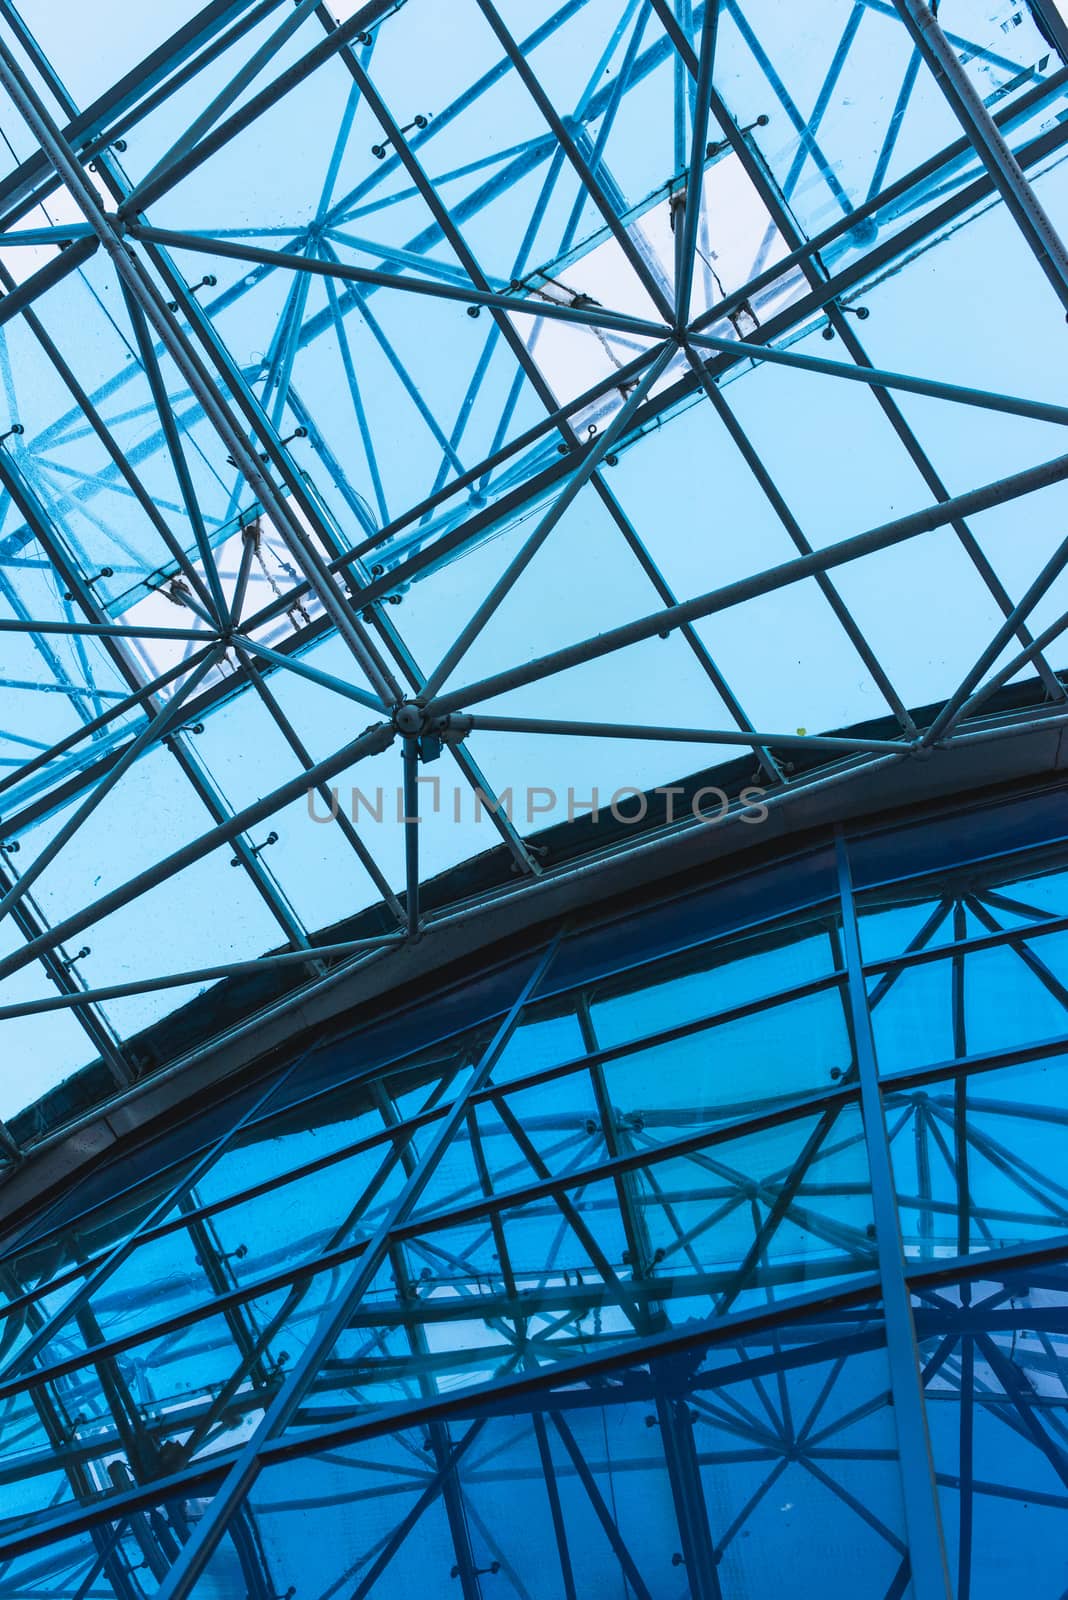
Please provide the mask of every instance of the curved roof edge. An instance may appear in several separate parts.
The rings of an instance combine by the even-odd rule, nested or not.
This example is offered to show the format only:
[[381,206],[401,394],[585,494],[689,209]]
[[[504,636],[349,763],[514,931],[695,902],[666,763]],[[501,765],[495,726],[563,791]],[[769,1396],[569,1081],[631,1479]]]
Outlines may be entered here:
[[[609,813],[577,819],[534,836],[547,870],[534,882],[514,877],[503,845],[435,879],[425,890],[425,904],[441,914],[417,942],[340,963],[314,981],[293,982],[284,966],[225,981],[138,1037],[146,1076],[116,1094],[100,1062],[88,1065],[13,1120],[9,1127],[27,1153],[0,1186],[3,1212],[0,1242],[47,1194],[124,1144],[181,1117],[185,1107],[224,1096],[269,1064],[301,1034],[331,1027],[400,994],[406,999],[449,983],[465,965],[492,949],[494,965],[537,937],[546,923],[576,911],[609,910],[626,898],[669,887],[674,878],[733,876],[742,857],[747,870],[811,845],[846,820],[878,827],[909,812],[1048,785],[1068,769],[1068,725],[1051,713],[1021,722],[1020,711],[1035,695],[1031,680],[1001,694],[980,738],[931,751],[926,760],[799,765],[790,785],[766,797],[767,816],[759,826],[746,825],[737,809],[718,820],[696,822],[687,811],[699,789],[714,786],[733,796],[755,779],[752,755],[680,779],[674,811],[685,819],[667,826],[663,790],[653,791],[642,822],[622,823]],[[321,945],[353,940],[381,931],[377,907],[319,933]],[[840,732],[877,737],[884,730],[880,719]],[[1005,717],[1004,737],[990,740],[999,716]]]

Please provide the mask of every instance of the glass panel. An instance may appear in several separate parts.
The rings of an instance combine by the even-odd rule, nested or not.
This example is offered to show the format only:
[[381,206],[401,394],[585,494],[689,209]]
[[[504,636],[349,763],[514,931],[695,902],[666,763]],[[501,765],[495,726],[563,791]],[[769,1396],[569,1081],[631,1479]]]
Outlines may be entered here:
[[242,1521],[253,1517],[277,1584],[302,1580],[318,1590],[383,1596],[413,1585],[447,1597],[463,1574],[527,1593],[558,1597],[623,1589],[658,1597],[684,1592],[687,1565],[717,1576],[724,1593],[764,1593],[791,1571],[801,1591],[843,1596],[855,1592],[857,1565],[863,1561],[873,1593],[907,1593],[900,1481],[886,1359],[878,1317],[863,1306],[842,1323],[812,1324],[773,1340],[762,1332],[658,1359],[512,1398],[507,1384],[489,1410],[458,1399],[449,1416],[418,1418],[419,1400],[406,1407],[412,1420],[379,1423],[365,1437],[318,1453],[267,1468],[196,1592],[198,1600],[221,1593],[226,1574],[235,1582]]
[[1034,1595],[1056,1596],[1064,1579],[1058,1535],[1067,1502],[1063,1440],[1066,1402],[1064,1339],[1066,1282],[1063,1263],[1021,1272],[997,1268],[964,1282],[947,1282],[916,1297],[915,1312],[924,1364],[927,1415],[948,1552],[959,1592],[969,1585],[973,1596],[993,1596],[1021,1583]]

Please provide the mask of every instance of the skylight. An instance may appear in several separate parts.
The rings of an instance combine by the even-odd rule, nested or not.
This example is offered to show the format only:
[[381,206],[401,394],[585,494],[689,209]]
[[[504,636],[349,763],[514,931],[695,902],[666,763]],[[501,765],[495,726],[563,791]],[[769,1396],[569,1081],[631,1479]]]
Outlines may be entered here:
[[[0,747],[0,1031],[24,1069],[5,1080],[5,1117],[97,1059],[119,1086],[164,1062],[146,1058],[142,1031],[268,951],[284,952],[310,983],[333,963],[387,960],[400,941],[434,929],[419,886],[495,847],[506,851],[518,888],[555,870],[536,836],[595,807],[639,810],[645,792],[745,754],[748,782],[777,806],[798,789],[794,768],[858,772],[964,735],[987,737],[999,686],[1028,684],[1019,720],[1063,717],[1066,272],[1064,247],[1042,244],[1068,217],[1068,78],[1047,4],[942,0],[934,46],[917,33],[920,0],[724,0],[713,8],[651,0],[453,0],[229,7],[224,24],[179,2],[91,17],[31,0],[1,23],[0,619],[5,651]],[[309,947],[323,929],[380,906],[381,945],[318,957]],[[709,814],[673,818],[664,829],[715,825]]]

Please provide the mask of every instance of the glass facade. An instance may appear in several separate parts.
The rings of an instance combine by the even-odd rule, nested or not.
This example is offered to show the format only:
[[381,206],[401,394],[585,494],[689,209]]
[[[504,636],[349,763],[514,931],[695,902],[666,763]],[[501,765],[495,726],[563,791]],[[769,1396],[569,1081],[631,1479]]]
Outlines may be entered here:
[[1068,1178],[1066,1171],[1068,507],[1068,7],[1050,0],[0,0],[0,1600],[809,1600],[1067,1600]]
[[[379,963],[444,922],[441,877],[472,867],[481,890],[530,889],[558,868],[542,832],[745,756],[726,809],[736,819],[754,785],[779,815],[830,774],[843,783],[982,742],[996,771],[1011,734],[1066,719],[1065,591],[1068,33],[1059,0],[602,0],[2,0],[0,16],[0,1040],[15,1069],[0,1074],[0,1119],[11,1124],[55,1090],[78,1112],[182,1057],[164,1024],[232,980],[302,983]],[[38,1142],[36,1128],[0,1131],[0,1178]]]
[[199,1600],[411,1594],[520,1597],[925,1596],[950,1591],[982,1600],[1020,1591],[1057,1600],[1066,1583],[1060,1521],[1068,1503],[1068,1193],[1060,1160],[1068,1117],[1068,836],[1060,791],[1051,789],[843,833],[746,870],[570,920],[407,1005],[293,1044],[271,1070],[96,1168],[41,1207],[0,1261],[0,1587],[5,1597],[194,1595]]

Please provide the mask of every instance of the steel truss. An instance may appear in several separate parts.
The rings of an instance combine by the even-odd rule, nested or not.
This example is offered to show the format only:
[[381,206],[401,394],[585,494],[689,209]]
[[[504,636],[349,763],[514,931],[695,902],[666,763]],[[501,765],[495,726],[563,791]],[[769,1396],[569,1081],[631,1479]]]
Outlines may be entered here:
[[[617,1570],[634,1593],[728,1596],[754,1581],[746,1538],[778,1538],[761,1519],[800,1480],[819,1487],[840,1542],[865,1538],[871,1593],[967,1596],[989,1541],[975,1529],[976,1503],[1067,1509],[1068,1190],[1040,1153],[1063,1138],[1068,1106],[1053,1074],[1068,1049],[1058,951],[1067,929],[1063,839],[877,888],[854,889],[854,860],[869,879],[868,855],[840,833],[824,879],[833,897],[783,917],[774,908],[709,945],[700,909],[675,915],[675,954],[617,956],[597,932],[601,974],[569,987],[568,971],[591,963],[577,929],[506,969],[496,1013],[392,1061],[320,1044],[242,1097],[205,1138],[194,1121],[143,1177],[44,1214],[0,1262],[0,1484],[21,1499],[0,1525],[4,1593],[201,1595],[240,1582],[253,1594],[390,1592],[441,1517],[449,1554],[424,1583],[457,1581],[470,1596],[537,1593],[496,1494],[544,1524],[565,1596]],[[1027,1037],[988,1049],[991,984],[1030,1020]],[[296,1529],[311,1515],[330,1516],[329,1559],[312,1558]],[[709,1007],[686,996],[729,995],[745,965],[764,976],[754,997]],[[792,950],[806,951],[804,980],[774,985]],[[902,1022],[932,1038],[925,1055],[899,1039]],[[625,1518],[618,1496],[639,1496],[643,1519]],[[356,1545],[338,1554],[338,1527],[356,1529]],[[783,1030],[810,1043],[781,1055]]]
[[[324,5],[220,4],[211,4],[88,106],[78,105],[12,3],[1,7],[0,80],[32,150],[0,180],[2,324],[18,326],[67,407],[34,436],[18,420],[18,376],[0,459],[5,518],[2,630],[31,647],[39,676],[11,678],[1,911],[17,921],[19,941],[0,958],[0,981],[45,970],[59,993],[0,1005],[3,1017],[68,1010],[120,1085],[144,1068],[116,1018],[115,1003],[248,970],[248,960],[220,959],[116,982],[94,969],[91,930],[228,846],[282,940],[274,960],[320,978],[328,967],[372,961],[433,928],[441,914],[422,909],[427,843],[409,822],[399,871],[342,807],[334,830],[364,902],[381,899],[382,941],[343,940],[316,952],[284,860],[255,833],[303,793],[328,806],[333,778],[392,749],[400,793],[415,798],[421,766],[443,752],[481,802],[522,878],[548,872],[474,753],[485,734],[752,749],[769,792],[792,793],[788,758],[798,744],[852,770],[1013,728],[982,721],[995,688],[1025,667],[1037,671],[1044,716],[1063,716],[1064,691],[1050,661],[1064,617],[1030,628],[1063,572],[1066,547],[1053,550],[1014,599],[971,522],[1065,481],[1067,454],[952,493],[901,408],[908,395],[1060,427],[1066,406],[883,367],[869,359],[854,311],[859,293],[996,200],[1005,205],[1055,290],[1065,292],[1065,251],[1031,179],[1060,160],[1067,125],[1053,117],[1068,71],[1048,54],[1029,72],[983,39],[944,33],[923,4],[853,6],[807,118],[741,4],[673,9],[663,0],[624,6],[576,102],[563,102],[538,67],[586,11],[573,0],[521,38],[489,0],[471,8],[497,59],[430,119],[406,126],[377,82],[375,61],[414,16],[413,6],[363,5],[337,23]],[[926,485],[930,505],[878,527],[814,545],[730,401],[732,381],[773,362],[812,381],[864,386]],[[655,424],[696,402],[708,404],[752,474],[797,555],[701,594],[680,594],[613,485],[611,465]],[[899,728],[882,739],[756,728],[710,648],[702,624],[813,579]],[[938,529],[951,530],[1004,622],[958,685],[919,727],[842,595],[838,574]],[[464,682],[464,668],[575,504],[593,497],[652,587],[644,615]],[[310,85],[342,73],[350,86],[313,218],[259,243],[253,229],[172,225],[217,165]],[[40,894],[148,758],[175,762],[208,826],[103,894],[51,917]],[[576,669],[675,634],[705,684],[713,720],[696,726],[554,715],[560,681]],[[823,125],[865,28],[894,26],[916,41],[863,195],[847,195],[823,146]],[[390,605],[485,537],[534,512],[534,522],[437,659],[424,664]],[[255,695],[293,774],[246,803],[230,800],[196,741],[206,715],[242,695]],[[458,417],[437,410],[421,369],[397,344],[393,304],[486,318],[487,333]],[[629,104],[673,72],[676,171],[635,207],[612,165]],[[429,491],[398,505],[363,367],[372,346],[441,459]],[[123,369],[87,383],[52,325],[52,308],[71,283],[119,296],[109,314],[130,355]],[[743,173],[766,232],[742,283],[724,286],[708,256],[717,235],[703,186],[722,161]],[[468,163],[462,201],[436,150],[507,79],[535,111],[540,132]],[[768,115],[743,126],[716,74],[726,32],[746,51],[797,147],[784,174],[761,148]],[[340,355],[362,467],[344,460],[298,375],[328,339]],[[897,146],[929,72],[965,135],[904,173],[895,171]],[[484,269],[472,239],[510,192],[537,195],[528,228],[509,269]],[[278,281],[283,309],[258,369],[236,359],[224,325]],[[285,708],[296,683],[319,692],[317,719],[356,705],[374,720],[331,753]],[[603,350],[607,371],[577,393],[538,355],[547,327]],[[613,291],[648,309],[622,311],[571,285],[605,249],[617,252]],[[111,539],[107,572],[93,567],[84,529],[109,535],[119,508],[135,507],[151,539]],[[37,740],[18,719],[34,695],[70,708],[62,733]],[[840,215],[807,234],[795,208],[804,173]],[[161,112],[197,103],[179,137],[144,144]],[[958,59],[963,52],[1009,88],[984,101]],[[841,359],[805,354],[796,341],[818,326],[839,342]],[[375,157],[350,187],[357,128],[376,129]],[[650,241],[658,208],[670,210],[674,260],[665,260]],[[509,715],[507,697],[539,684],[542,714]],[[383,226],[397,202],[422,221],[399,242]],[[66,599],[49,611],[35,573],[52,572]],[[65,821],[40,849],[35,830],[61,807]],[[496,407],[487,449],[467,444]],[[511,364],[503,412],[492,380]],[[20,265],[32,249],[48,258],[28,274]],[[133,177],[121,157],[140,140]]]
[[[984,40],[946,32],[921,0],[865,0],[844,10],[809,113],[799,107],[745,3],[622,5],[568,96],[546,63],[589,6],[569,0],[521,37],[506,6],[470,0],[493,63],[414,124],[378,67],[423,0],[366,4],[337,19],[324,4],[214,0],[88,105],[79,105],[10,0],[0,0],[0,84],[19,130],[0,188],[0,365],[11,413],[0,447],[0,629],[12,646],[3,747],[0,913],[16,931],[0,956],[0,983],[45,973],[48,992],[0,991],[0,1025],[69,1013],[118,1087],[148,1072],[114,1003],[277,967],[317,981],[449,926],[451,910],[429,910],[419,779],[443,756],[484,808],[523,885],[553,872],[482,766],[480,735],[751,751],[768,804],[950,747],[1065,723],[1056,602],[1068,541],[1038,551],[1023,581],[1007,583],[973,523],[1004,507],[1021,518],[1068,477],[1068,455],[1038,444],[1014,471],[952,487],[914,424],[909,397],[1059,429],[1068,405],[875,363],[860,332],[865,295],[994,206],[1003,206],[1061,306],[1068,304],[1068,260],[1038,183],[1064,160],[1066,66],[1021,64]],[[860,936],[869,905],[839,838],[835,895],[813,918],[831,957],[818,975],[620,1039],[599,1034],[603,986],[552,987],[566,931],[520,974],[498,1015],[438,1048],[303,1094],[297,1063],[144,1188],[48,1224],[0,1263],[0,1485],[14,1496],[0,1523],[6,1595],[367,1595],[387,1591],[432,1522],[448,1555],[441,1586],[468,1599],[537,1593],[483,1489],[525,1485],[567,1600],[613,1574],[630,1594],[731,1600],[775,1486],[801,1477],[869,1538],[873,1596],[969,1597],[983,1548],[975,1501],[1068,1509],[1064,1360],[1068,1191],[1013,1130],[1060,1134],[1068,1109],[1005,1082],[1068,1048],[1062,1019],[1036,1040],[985,1048],[968,1037],[978,963],[1008,961],[1035,1009],[1068,1004],[1056,954],[1068,913],[994,879],[943,884],[903,948],[873,959]],[[925,488],[919,507],[829,540],[795,510],[745,420],[746,379],[773,367],[866,392]],[[612,470],[694,406],[715,417],[793,553],[730,579],[681,588]],[[758,729],[702,625],[810,581],[882,698],[890,724],[883,733]],[[857,562],[935,535],[954,540],[997,620],[950,691],[920,717],[845,599]],[[486,670],[473,664],[576,507],[593,504],[650,589],[628,619]],[[174,969],[161,942],[147,977],[94,968],[93,930],[215,857],[263,909],[279,949]],[[397,868],[342,807],[329,830],[383,931],[371,937],[318,941],[274,823],[289,806],[384,758],[403,798]],[[196,188],[304,90],[346,82],[319,197],[278,228],[204,226]],[[76,904],[59,905],[54,885],[95,824],[151,763],[173,763],[199,817],[190,835]],[[662,1055],[716,1049],[763,1028],[791,1015],[823,1034],[816,1077],[670,1105],[649,1091]],[[863,30],[877,23],[912,41],[861,195],[844,188],[824,125]],[[700,722],[627,720],[628,694],[578,716],[558,687],[576,668],[612,659],[624,684],[638,645],[677,642],[706,694]],[[204,731],[243,702],[259,706],[287,764],[235,799],[205,753]],[[615,129],[667,73],[675,163],[646,195],[630,194]],[[334,1570],[292,1571],[286,1529],[314,1510],[396,1505]],[[444,642],[393,610],[503,531],[509,556],[472,596],[459,584]],[[709,175],[739,171],[762,226],[737,284],[719,278]],[[929,973],[950,995],[946,1049],[888,1070],[900,997]],[[453,161],[448,136],[503,83],[533,109],[538,131]],[[897,156],[912,102],[935,82],[963,135],[902,172]],[[460,319],[479,350],[457,395],[443,398],[397,307],[433,341]],[[95,374],[55,315],[74,292],[106,310],[125,359]],[[769,112],[746,119],[721,58],[727,32],[758,71]],[[63,398],[41,426],[22,424],[17,349]],[[413,456],[433,469],[397,484],[385,381],[403,394]],[[340,436],[313,375],[329,346],[350,413]],[[1025,668],[1035,676],[1030,704],[993,717],[992,697]],[[523,1041],[566,1024],[569,1046],[525,1058]],[[257,318],[266,350],[248,359],[229,330]],[[624,1514],[626,1480],[648,1489],[647,1527]],[[1013,1480],[1019,1450],[1041,1457],[1049,1483]],[[551,335],[572,341],[573,372],[543,354]],[[308,1154],[300,1131],[337,1127],[338,1141]],[[731,1505],[717,1487],[726,1467],[751,1490]],[[960,56],[989,70],[997,92],[980,95]],[[1004,1478],[990,1464],[989,1431],[1007,1442]],[[817,330],[837,342],[825,357],[799,347]],[[27,699],[67,720],[20,720]],[[9,1171],[27,1154],[0,1125]],[[531,204],[515,241],[506,206]],[[768,122],[797,147],[784,166]],[[564,582],[594,578],[562,556]]]

